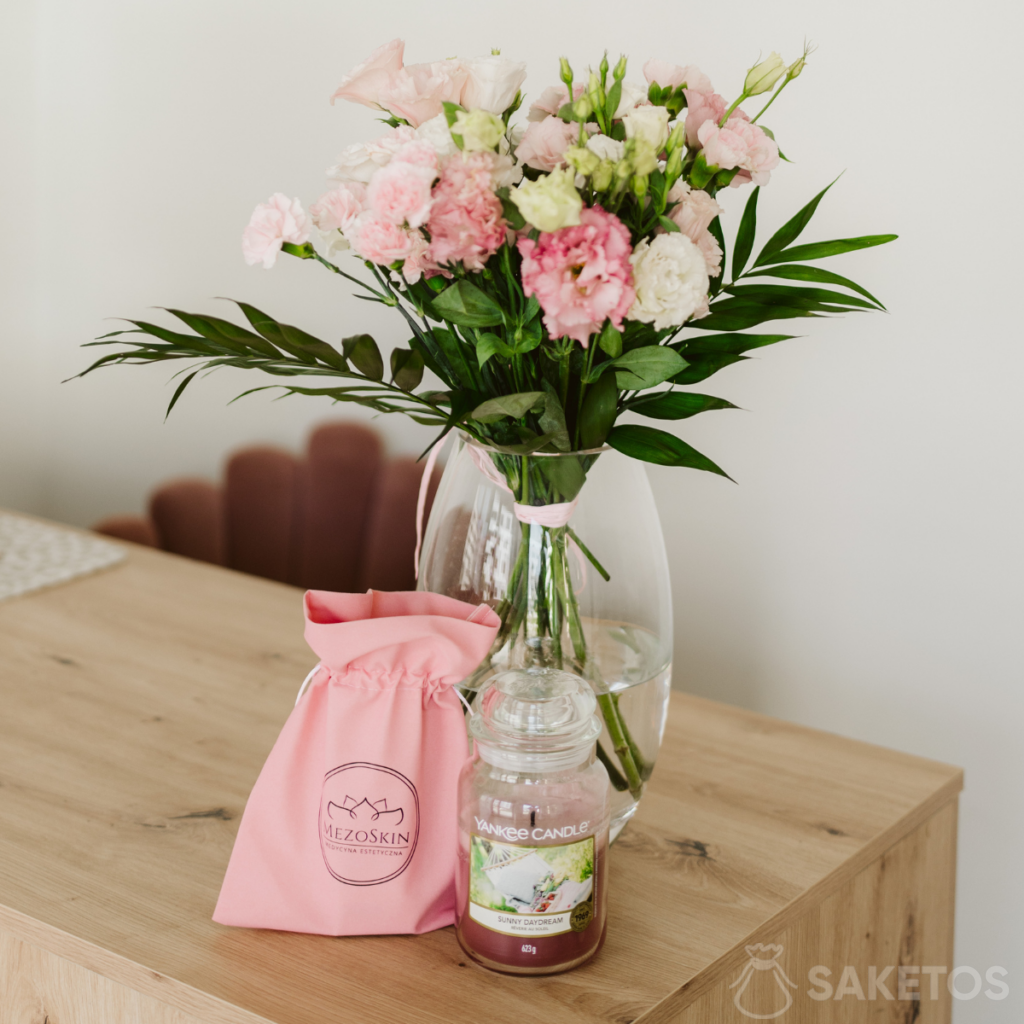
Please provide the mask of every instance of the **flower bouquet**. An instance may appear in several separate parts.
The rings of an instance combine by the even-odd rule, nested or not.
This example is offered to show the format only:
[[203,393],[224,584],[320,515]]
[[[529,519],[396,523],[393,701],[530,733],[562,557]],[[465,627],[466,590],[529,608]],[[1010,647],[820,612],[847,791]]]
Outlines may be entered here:
[[[309,209],[280,193],[256,208],[241,245],[247,262],[271,268],[280,253],[316,263],[359,288],[359,297],[395,308],[410,336],[385,359],[372,336],[356,332],[335,346],[239,301],[247,328],[218,317],[168,310],[188,331],[138,321],[91,344],[122,345],[85,370],[118,363],[195,360],[174,391],[169,410],[199,371],[225,366],[255,369],[286,379],[284,391],[362,405],[380,413],[401,412],[445,435],[458,431],[483,473],[511,494],[519,530],[503,592],[492,600],[503,622],[493,653],[521,648],[523,660],[572,668],[594,682],[607,729],[600,753],[617,788],[637,800],[654,758],[635,741],[614,689],[589,647],[571,569],[577,560],[607,580],[601,557],[569,523],[591,469],[610,448],[636,460],[726,474],[716,464],[670,431],[622,419],[678,420],[732,406],[728,401],[689,389],[749,352],[793,336],[750,331],[768,322],[884,308],[874,296],[852,280],[818,266],[821,259],[892,241],[891,233],[797,244],[826,192],[826,187],[754,252],[758,195],[785,157],[761,117],[805,68],[807,53],[788,65],[775,53],[749,70],[735,100],[726,100],[698,68],[650,60],[643,66],[644,87],[627,80],[626,57],[611,66],[606,57],[579,79],[563,58],[558,82],[540,92],[517,124],[527,67],[498,55],[405,66],[400,39],[381,47],[344,79],[334,96],[379,110],[387,131],[346,149],[328,173],[332,185]],[[751,189],[733,240],[730,272],[717,194],[726,187]],[[764,106],[751,117],[741,105],[761,95]],[[342,267],[344,252],[354,255],[361,277]]]

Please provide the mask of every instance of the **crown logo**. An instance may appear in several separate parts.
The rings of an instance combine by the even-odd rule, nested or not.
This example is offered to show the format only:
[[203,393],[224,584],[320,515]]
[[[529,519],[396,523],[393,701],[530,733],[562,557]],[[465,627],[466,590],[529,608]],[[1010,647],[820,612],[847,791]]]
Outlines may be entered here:
[[341,805],[332,801],[328,802],[328,813],[332,820],[339,818],[344,820],[377,822],[384,817],[387,824],[396,827],[404,821],[404,811],[401,807],[389,809],[386,798],[371,802],[365,797],[358,801],[347,794]]

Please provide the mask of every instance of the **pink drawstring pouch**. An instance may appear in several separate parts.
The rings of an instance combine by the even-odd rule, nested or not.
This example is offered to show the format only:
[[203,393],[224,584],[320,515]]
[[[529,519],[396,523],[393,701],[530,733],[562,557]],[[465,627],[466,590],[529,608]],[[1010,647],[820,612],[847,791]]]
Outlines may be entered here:
[[454,685],[470,674],[485,657],[495,637],[500,619],[486,604],[478,607],[426,592],[346,594],[312,591],[305,595],[305,638],[321,662],[307,681],[248,799],[214,915],[220,924],[338,936],[426,932],[455,922],[454,876],[457,856],[457,777],[469,753],[463,711]]

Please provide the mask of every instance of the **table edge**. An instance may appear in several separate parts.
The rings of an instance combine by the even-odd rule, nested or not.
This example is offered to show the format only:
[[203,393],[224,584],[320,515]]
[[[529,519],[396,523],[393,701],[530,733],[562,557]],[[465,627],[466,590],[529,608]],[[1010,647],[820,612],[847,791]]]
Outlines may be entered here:
[[929,797],[888,828],[866,843],[838,867],[784,906],[721,956],[635,1019],[633,1024],[670,1024],[679,1013],[728,977],[737,974],[749,959],[745,947],[753,941],[766,941],[791,926],[813,907],[818,905],[951,803],[957,800],[963,788],[964,778],[962,769],[955,769],[955,774]]

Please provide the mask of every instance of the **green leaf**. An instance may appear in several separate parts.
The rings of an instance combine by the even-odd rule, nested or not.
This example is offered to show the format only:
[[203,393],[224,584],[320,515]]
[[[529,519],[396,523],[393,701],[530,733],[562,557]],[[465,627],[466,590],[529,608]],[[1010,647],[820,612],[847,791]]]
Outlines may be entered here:
[[[780,252],[792,243],[802,232],[813,216],[820,202],[830,188],[838,181],[838,177],[828,185],[772,236],[763,248],[754,265],[755,267],[772,261],[770,257]],[[740,275],[734,270],[734,278]]]
[[688,340],[684,345],[687,360],[691,362],[698,356],[714,356],[728,354],[737,355],[747,351],[794,338],[796,336],[773,334],[717,333]]
[[681,231],[679,225],[669,217],[664,215],[659,215],[658,220],[659,224],[669,233]]
[[756,210],[760,186],[756,186],[750,196],[745,206],[737,233],[733,257],[732,275],[735,280],[740,277],[752,250],[756,232]]
[[476,379],[466,358],[466,354],[458,338],[445,328],[437,327],[432,327],[430,333],[447,361],[452,368],[457,379],[465,388],[476,388]]
[[202,316],[174,309],[166,309],[198,334],[235,352],[248,352],[254,350],[271,358],[279,358],[280,352],[264,338],[228,321],[219,318]]
[[398,387],[407,392],[411,392],[420,385],[424,371],[424,361],[421,354],[415,350],[401,349],[396,349],[391,352],[390,360],[392,380]]
[[165,419],[167,418],[185,389],[192,380],[201,370],[198,369],[193,371],[183,378],[176,389],[170,401],[165,414]]
[[735,297],[742,298],[750,297],[762,301],[795,307],[799,301],[806,301],[822,303],[831,303],[864,309],[879,309],[874,303],[842,293],[827,289],[776,285],[747,284],[729,287],[726,290]]
[[516,231],[520,230],[527,224],[518,207],[508,198],[501,198],[501,202],[503,211],[503,216],[509,227]]
[[757,277],[766,276],[791,280],[796,280],[839,285],[854,291],[875,303],[879,309],[885,310],[885,306],[874,296],[864,288],[847,278],[829,271],[816,267],[785,264],[780,266],[754,271],[746,276],[751,277]]
[[278,322],[268,315],[245,302],[236,302],[256,331],[273,344],[304,362],[314,365],[318,362],[336,369],[347,370],[348,366],[343,356],[334,347],[296,327]]
[[571,501],[577,496],[586,480],[586,476],[582,466],[577,458],[568,456],[538,457],[537,462],[541,471],[548,479],[563,501]]
[[501,310],[497,304],[479,288],[464,279],[455,282],[434,298],[432,305],[443,318],[463,327],[484,327],[497,325],[503,322]]
[[618,389],[613,374],[605,374],[587,389],[580,415],[579,426],[579,439],[583,450],[587,450],[597,448],[604,444],[614,424],[617,414]]
[[615,328],[611,321],[607,320],[598,338],[598,345],[610,358],[614,359],[622,356],[623,344],[623,340],[621,332]]
[[499,355],[506,359],[511,357],[512,351],[499,336],[492,333],[486,333],[478,335],[476,346],[476,356],[479,364],[482,368],[492,356]]
[[565,414],[554,387],[549,380],[543,379],[543,385],[546,399],[538,420],[541,431],[552,435],[552,443],[555,448],[561,451],[567,451],[571,448],[566,422]]
[[611,366],[615,368],[616,385],[622,390],[640,390],[655,386],[675,375],[685,368],[686,362],[674,349],[664,346],[652,345],[634,349],[601,366]]
[[384,365],[380,351],[373,337],[368,334],[360,334],[343,339],[342,343],[344,355],[358,371],[368,378],[377,381],[382,381],[384,374]]
[[799,317],[815,317],[819,314],[803,309],[792,309],[782,306],[752,305],[739,305],[728,310],[719,312],[713,308],[709,316],[689,322],[687,326],[701,331],[720,332],[731,332],[742,331],[772,320]]
[[897,234],[881,234],[807,244],[786,249],[765,260],[760,256],[755,266],[765,263],[772,264],[798,262],[825,258],[888,243],[898,238]]
[[546,397],[545,392],[533,391],[499,396],[488,400],[477,406],[471,414],[472,418],[485,423],[493,423],[505,417],[510,417],[515,420],[521,419],[528,412],[539,405]]
[[628,404],[627,408],[631,411],[651,418],[667,420],[681,420],[710,410],[731,409],[738,408],[728,401],[710,396],[691,392],[678,392],[672,391],[644,397]]
[[746,359],[747,357],[739,354],[726,353],[719,355],[694,356],[685,370],[672,379],[672,384],[685,385],[691,385],[701,382],[726,366]]
[[608,438],[608,443],[615,449],[632,458],[660,465],[694,468],[715,473],[730,479],[722,469],[687,443],[665,431],[640,425],[628,424],[615,427]]
[[715,217],[708,229],[718,243],[722,253],[722,261],[718,276],[711,278],[709,294],[713,297],[719,293],[724,283],[724,269],[726,265],[728,251],[721,223],[720,217]]

